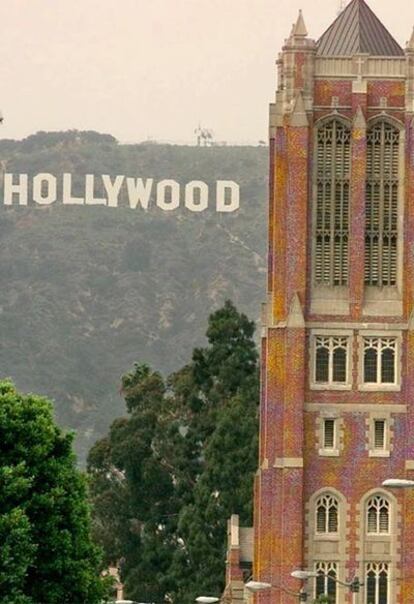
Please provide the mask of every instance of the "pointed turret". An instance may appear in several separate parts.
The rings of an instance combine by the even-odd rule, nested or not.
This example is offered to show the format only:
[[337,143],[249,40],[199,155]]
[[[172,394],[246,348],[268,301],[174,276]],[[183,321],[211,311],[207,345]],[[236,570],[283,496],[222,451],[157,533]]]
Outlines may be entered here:
[[361,108],[361,106],[358,106],[357,112],[356,112],[354,120],[354,128],[359,129],[365,129],[366,127],[366,122],[364,114]]
[[410,40],[407,43],[406,50],[409,51],[414,52],[414,27],[413,29]]
[[369,7],[364,0],[352,0],[317,42],[317,54],[324,56],[353,56],[357,54],[368,54],[372,56],[404,56],[404,51]]
[[297,292],[295,292],[292,299],[287,320],[287,327],[292,328],[305,328],[305,322],[302,307]]
[[308,34],[306,26],[304,20],[302,12],[302,10],[299,10],[299,12],[297,20],[295,24],[294,25],[292,32],[293,37],[295,37],[306,38]]
[[301,92],[299,92],[296,97],[294,101],[294,105],[290,120],[290,125],[294,127],[305,127],[309,125],[308,120],[306,113],[305,108],[303,97]]

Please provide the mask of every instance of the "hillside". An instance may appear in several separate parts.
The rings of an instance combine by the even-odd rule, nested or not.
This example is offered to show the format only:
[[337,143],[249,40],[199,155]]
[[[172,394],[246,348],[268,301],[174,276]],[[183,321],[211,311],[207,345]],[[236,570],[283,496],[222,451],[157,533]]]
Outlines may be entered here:
[[86,174],[126,175],[159,180],[171,178],[183,185],[193,180],[204,180],[213,192],[217,180],[232,180],[240,184],[240,209],[232,213],[216,213],[212,204],[203,213],[193,213],[182,207],[172,212],[165,212],[156,207],[153,195],[147,212],[140,208],[132,210],[123,202],[120,207],[45,205],[5,206],[0,190],[0,273],[2,285],[0,292],[0,377],[11,376],[20,389],[45,394],[54,399],[57,418],[64,425],[77,431],[77,446],[81,459],[113,418],[123,413],[123,402],[119,394],[120,376],[136,361],[144,361],[167,373],[182,366],[188,359],[194,346],[202,343],[208,315],[228,298],[252,318],[257,319],[265,288],[267,149],[258,147],[220,147],[204,148],[152,145],[119,145],[111,136],[92,133],[63,133],[39,133],[21,141],[0,141],[0,156],[4,172],[32,176],[40,172],[52,173],[59,180],[63,172],[73,173],[73,194],[81,196]]

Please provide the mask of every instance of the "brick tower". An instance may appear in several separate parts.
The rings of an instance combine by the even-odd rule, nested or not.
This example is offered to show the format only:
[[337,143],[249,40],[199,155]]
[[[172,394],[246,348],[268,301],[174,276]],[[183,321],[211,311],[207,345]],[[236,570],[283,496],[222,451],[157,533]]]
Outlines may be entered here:
[[[404,51],[363,0],[352,0],[317,42],[309,38],[301,13],[279,56],[277,98],[270,108],[270,181],[268,298],[264,311],[260,457],[255,489],[255,537],[254,578],[274,585],[271,591],[260,594],[260,602],[274,604],[298,602],[284,590],[298,591],[302,584],[289,573],[302,567],[319,573],[318,578],[307,581],[308,601],[326,592],[335,604],[414,604],[414,492],[382,488],[384,478],[414,478],[414,33]],[[347,582],[357,575],[363,584],[359,594],[354,595],[328,577]]]

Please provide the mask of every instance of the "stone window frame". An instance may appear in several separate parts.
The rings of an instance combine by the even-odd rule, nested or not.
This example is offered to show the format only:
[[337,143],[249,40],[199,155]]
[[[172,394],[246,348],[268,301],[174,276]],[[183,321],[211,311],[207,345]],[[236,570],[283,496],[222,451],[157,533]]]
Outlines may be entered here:
[[[304,526],[305,540],[305,558],[304,562],[307,568],[313,568],[317,562],[333,562],[337,564],[337,578],[342,581],[347,580],[347,563],[348,559],[347,546],[351,525],[350,504],[347,500],[344,494],[333,487],[324,487],[314,492],[308,499],[305,504],[305,522]],[[323,495],[329,495],[333,496],[337,499],[339,504],[338,511],[338,533],[317,534],[315,529],[316,515],[316,503]],[[307,586],[305,586],[305,590],[310,599],[314,592],[314,583],[309,581]]]
[[[399,171],[400,167],[399,160],[401,151],[400,144],[400,138],[401,129],[385,119],[370,124],[367,130],[367,158],[366,201],[365,249],[364,272],[365,285],[379,287],[395,287],[397,283],[398,259],[398,207],[400,176]],[[372,172],[368,171],[371,164]]]
[[[334,541],[341,542],[345,537],[347,529],[347,504],[345,496],[341,492],[334,488],[330,487],[326,487],[320,489],[311,495],[307,508],[308,515],[307,520],[307,526],[310,538],[315,541]],[[325,496],[329,496],[333,498],[337,501],[337,532],[327,533],[317,533],[317,502]],[[321,558],[315,558],[312,563],[319,560]]]
[[[314,564],[314,569],[315,573],[321,572],[321,573],[324,578],[324,593],[328,593],[328,588],[329,574],[332,570],[336,579],[338,579],[338,562],[336,561],[317,560]],[[335,587],[335,600],[332,601],[332,604],[337,604],[338,600],[338,582],[330,580]],[[318,596],[317,587],[317,582],[318,578],[316,576],[313,582],[313,593],[315,600]]]
[[[367,448],[369,457],[375,458],[376,457],[381,458],[390,457],[393,447],[393,432],[394,420],[389,412],[383,412],[378,408],[378,412],[370,413],[366,421]],[[375,421],[384,421],[385,426],[384,443],[384,447],[381,449],[375,446]]]
[[[365,501],[365,524],[367,536],[381,536],[385,537],[391,536],[392,520],[392,505],[388,497],[386,497],[382,493],[374,494]],[[373,531],[369,529],[369,511],[371,502],[374,502],[374,507],[376,507],[375,517],[376,530]],[[387,525],[387,531],[381,530],[381,508],[384,507],[387,511],[386,517]],[[375,499],[378,502],[375,504]]]
[[[380,487],[371,489],[364,494],[356,505],[356,522],[358,529],[359,545],[358,549],[357,560],[359,567],[359,575],[365,579],[367,564],[374,562],[383,562],[388,564],[390,575],[389,603],[396,602],[400,592],[400,585],[399,580],[401,576],[399,569],[399,565],[401,561],[401,532],[402,508],[395,495],[389,490]],[[376,495],[384,497],[390,503],[389,528],[389,534],[381,533],[375,534],[367,533],[367,519],[366,508],[369,500]],[[387,544],[387,548],[382,555],[378,553],[378,549],[371,549],[376,548],[381,544]],[[365,595],[363,599],[364,604],[365,604]],[[362,602],[362,599],[357,601]]]
[[[316,499],[314,508],[315,516],[315,534],[319,536],[338,535],[340,523],[340,500],[333,494],[328,492],[322,494]],[[318,530],[318,512],[321,505],[325,510],[325,516],[324,523],[327,530],[321,531]],[[330,515],[333,509],[335,512],[336,530],[333,531],[329,530],[331,519]]]
[[[316,287],[325,287],[334,288],[349,287],[349,266],[351,199],[351,165],[352,143],[352,124],[347,118],[334,111],[329,115],[317,121],[315,127],[314,147],[315,153],[313,188],[314,192],[312,238],[312,281]],[[332,128],[332,135],[336,135],[337,127],[342,128],[348,138],[347,147],[345,142],[340,143],[338,157],[348,157],[348,173],[345,172],[345,165],[343,165],[342,178],[337,175],[334,151],[338,143],[337,139],[331,149],[333,162],[330,168],[330,177],[327,181],[330,185],[327,193],[324,185],[323,207],[328,206],[330,210],[331,224],[323,229],[323,236],[330,236],[329,241],[330,252],[328,254],[330,261],[328,269],[330,274],[328,283],[318,280],[318,271],[323,273],[326,268],[323,255],[318,269],[317,255],[318,217],[318,190],[319,186],[318,179],[319,155],[319,132],[325,129]],[[348,208],[347,218],[338,232],[336,222],[332,222],[337,210],[336,206],[335,191],[339,186],[341,193],[341,204]],[[339,250],[335,250],[334,241],[337,231],[343,246]],[[326,147],[322,144],[322,155]],[[335,275],[339,265],[339,276]],[[334,283],[337,278],[341,283]]]
[[[386,560],[382,560],[378,561],[370,561],[365,563],[364,574],[364,583],[366,587],[365,590],[364,603],[371,604],[372,600],[368,600],[368,572],[372,571],[376,573],[376,595],[378,595],[379,575],[381,570],[381,566],[386,566],[387,580],[387,604],[392,604],[392,585],[391,564]],[[379,600],[376,597],[375,600],[372,604],[378,604]],[[376,571],[371,567],[377,567]]]
[[[310,333],[309,342],[309,386],[311,390],[335,390],[348,391],[352,389],[352,377],[353,355],[354,331],[349,329],[312,329]],[[329,337],[348,337],[348,344],[346,366],[347,381],[344,383],[319,383],[315,381],[316,367],[316,339],[318,336]]]
[[[401,331],[393,330],[359,330],[358,335],[358,355],[359,359],[358,364],[358,390],[363,391],[380,391],[397,392],[401,391],[401,370],[402,366],[401,362],[403,337]],[[395,381],[393,384],[387,383],[364,383],[364,339],[369,337],[378,338],[396,338],[395,369]]]
[[[316,446],[319,456],[324,457],[338,457],[343,449],[343,428],[344,430],[343,419],[335,410],[328,410],[320,412],[316,420]],[[335,423],[334,430],[335,428],[335,437],[334,448],[326,448],[324,445],[324,426],[325,420],[333,420]]]
[[[403,257],[403,235],[404,225],[403,220],[405,200],[405,129],[404,124],[394,117],[385,112],[385,107],[383,112],[371,117],[367,123],[367,138],[372,131],[379,126],[393,128],[398,134],[398,147],[397,151],[398,165],[398,176],[396,180],[397,188],[397,223],[396,246],[396,281],[394,285],[382,284],[373,285],[366,282],[366,263],[367,245],[364,246],[364,276],[365,288],[369,290],[379,290],[396,289],[401,292],[402,283]],[[365,229],[365,239],[367,236],[367,230]],[[368,193],[368,189],[366,189],[366,200]],[[380,181],[384,183],[385,179]]]

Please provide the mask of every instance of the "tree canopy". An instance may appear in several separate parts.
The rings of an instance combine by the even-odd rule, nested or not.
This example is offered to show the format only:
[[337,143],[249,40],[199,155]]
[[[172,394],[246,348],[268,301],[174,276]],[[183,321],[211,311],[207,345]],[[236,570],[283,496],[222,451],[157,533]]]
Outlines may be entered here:
[[225,306],[210,316],[207,332],[207,346],[193,350],[191,362],[166,379],[145,364],[136,364],[133,370],[123,377],[122,390],[129,415],[114,422],[107,437],[99,441],[91,450],[88,461],[94,510],[94,526],[97,539],[104,546],[107,562],[120,561],[127,596],[140,601],[154,601],[193,602],[196,596],[205,593],[220,594],[223,587],[227,520],[232,513],[239,513],[242,523],[251,523],[253,478],[257,461],[258,356],[253,338],[255,325],[227,301]]
[[10,381],[1,381],[0,387],[0,604],[99,604],[104,596],[104,585],[100,577],[100,552],[90,539],[90,521],[85,479],[76,468],[72,447],[72,435],[63,433],[53,421],[51,404],[43,397],[32,395],[25,396],[19,393]]

